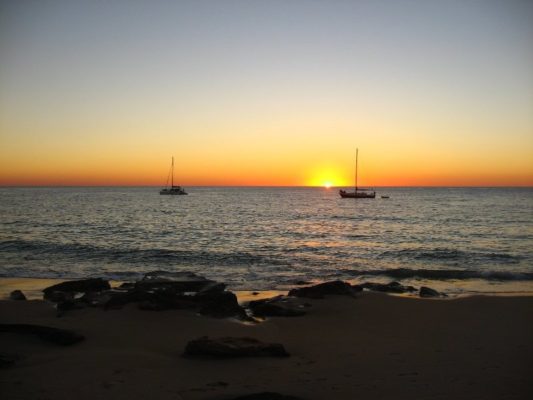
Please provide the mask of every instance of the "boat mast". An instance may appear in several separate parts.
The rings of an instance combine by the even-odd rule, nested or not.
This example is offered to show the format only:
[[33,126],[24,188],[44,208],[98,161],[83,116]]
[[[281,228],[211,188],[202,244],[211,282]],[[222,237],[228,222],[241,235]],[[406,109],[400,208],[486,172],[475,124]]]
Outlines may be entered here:
[[357,192],[357,181],[358,165],[358,150],[356,147],[356,159],[355,176],[355,192]]
[[171,188],[175,187],[174,186],[173,184],[174,168],[174,157],[172,156],[171,172],[172,172],[171,184]]

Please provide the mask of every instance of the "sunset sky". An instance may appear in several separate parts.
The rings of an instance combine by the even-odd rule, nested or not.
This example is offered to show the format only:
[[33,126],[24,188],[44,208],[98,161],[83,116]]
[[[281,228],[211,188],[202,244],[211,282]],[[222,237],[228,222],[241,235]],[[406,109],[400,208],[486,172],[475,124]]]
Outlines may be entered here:
[[269,0],[165,1],[153,0],[73,1],[1,0],[0,5],[0,185],[164,185],[172,156],[176,156],[176,182],[183,185],[351,185],[356,151],[358,147],[361,185],[454,186],[533,185],[533,1],[521,0],[427,0],[325,1]]

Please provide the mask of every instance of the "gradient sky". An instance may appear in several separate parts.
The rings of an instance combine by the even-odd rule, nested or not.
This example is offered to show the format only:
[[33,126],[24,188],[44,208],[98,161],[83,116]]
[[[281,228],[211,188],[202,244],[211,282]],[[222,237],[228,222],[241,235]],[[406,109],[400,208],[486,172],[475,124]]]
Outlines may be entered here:
[[0,0],[0,185],[164,185],[172,155],[176,156],[176,180],[182,185],[339,185],[352,184],[355,148],[359,148],[361,185],[533,185],[533,1],[495,0],[252,1],[157,1],[114,0],[108,1]]

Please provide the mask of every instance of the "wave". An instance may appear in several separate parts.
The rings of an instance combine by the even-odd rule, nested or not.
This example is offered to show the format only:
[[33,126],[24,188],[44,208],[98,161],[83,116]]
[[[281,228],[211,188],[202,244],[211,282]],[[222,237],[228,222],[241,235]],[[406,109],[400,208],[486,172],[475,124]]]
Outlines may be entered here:
[[[229,279],[243,282],[256,279],[271,281],[281,277],[304,276],[308,278],[324,279],[330,276],[354,277],[365,276],[383,276],[398,280],[414,278],[434,280],[455,280],[478,279],[489,281],[533,281],[533,272],[527,265],[523,271],[508,271],[503,264],[517,263],[520,257],[502,253],[473,253],[444,248],[391,251],[384,253],[394,261],[388,265],[386,261],[382,264],[378,254],[374,254],[371,259],[355,255],[351,249],[322,246],[294,247],[281,249],[276,246],[271,246],[256,248],[249,246],[246,251],[233,251],[221,249],[174,249],[158,248],[152,249],[99,246],[81,243],[59,243],[25,240],[0,240],[0,256],[3,260],[0,270],[0,276],[15,276],[38,275],[42,277],[82,277],[94,274],[102,275],[119,280],[132,278],[155,269],[166,270],[189,269],[197,272],[215,274],[225,280]],[[386,268],[398,265],[402,258],[408,259],[403,265],[417,265],[413,260],[424,260],[419,265],[427,268]],[[451,261],[455,264],[465,264],[463,269],[453,266],[441,268],[442,264]],[[490,260],[494,261],[491,268],[484,268]],[[369,265],[379,266],[383,269],[369,269]],[[343,263],[346,269],[338,269],[339,263]],[[260,278],[253,278],[253,273],[259,274]],[[435,265],[435,269],[427,269],[430,265]]]
[[38,241],[13,240],[0,242],[0,252],[20,254],[21,259],[25,257],[29,259],[35,257],[52,256],[73,261],[114,262],[129,264],[168,265],[180,264],[237,266],[257,264],[264,265],[285,265],[286,263],[276,259],[246,252],[237,252],[227,253],[214,251],[161,249],[142,249],[136,248],[116,249],[76,243],[61,244]]
[[377,235],[365,234],[345,234],[344,237],[348,239],[357,239],[355,240],[362,239],[375,239]]
[[442,270],[420,269],[396,268],[397,269],[374,270],[361,270],[357,271],[351,270],[345,270],[344,272],[352,276],[386,276],[397,279],[401,279],[416,278],[438,280],[469,279],[478,279],[504,281],[529,281],[533,280],[533,272],[501,271],[487,271],[465,270]]
[[402,258],[433,261],[464,261],[468,262],[472,260],[479,261],[499,262],[509,264],[515,264],[520,262],[521,257],[505,253],[487,252],[472,252],[446,248],[435,248],[433,249],[405,249],[394,251],[386,251],[381,254],[382,257]]

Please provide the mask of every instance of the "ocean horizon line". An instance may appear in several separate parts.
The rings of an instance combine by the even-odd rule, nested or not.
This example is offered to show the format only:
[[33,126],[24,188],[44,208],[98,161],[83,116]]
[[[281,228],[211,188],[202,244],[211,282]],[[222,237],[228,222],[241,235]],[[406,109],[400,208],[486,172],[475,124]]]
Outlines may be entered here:
[[[505,188],[520,188],[529,189],[533,188],[533,185],[362,185],[359,187],[378,188],[429,188],[433,189],[440,188],[461,188],[468,188],[487,189],[496,188],[500,189]],[[310,188],[322,188],[328,190],[339,188],[353,188],[353,185],[339,185],[327,187],[323,185],[179,185],[188,188],[267,188],[299,188],[303,189]],[[164,185],[122,185],[117,185],[0,185],[0,189],[9,188],[155,188],[164,187]]]

